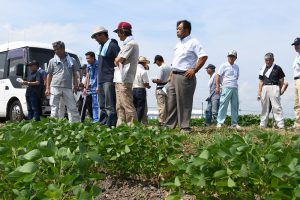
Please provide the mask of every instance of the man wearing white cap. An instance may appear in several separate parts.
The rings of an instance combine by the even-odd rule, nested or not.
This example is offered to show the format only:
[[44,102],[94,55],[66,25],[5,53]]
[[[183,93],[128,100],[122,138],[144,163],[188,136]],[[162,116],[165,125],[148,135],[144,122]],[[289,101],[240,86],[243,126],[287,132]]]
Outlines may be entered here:
[[139,47],[137,43],[134,39],[132,35],[132,26],[127,22],[120,22],[118,27],[115,31],[122,42],[123,40],[123,45],[118,55],[115,59],[115,66],[114,81],[116,85],[116,99],[117,103],[116,104],[117,113],[118,117],[117,126],[124,123],[128,125],[132,126],[134,121],[137,117],[136,116],[136,111],[133,102],[132,87],[136,72],[138,62],[139,54]]
[[294,82],[295,94],[295,103],[294,107],[295,115],[295,119],[294,128],[299,129],[300,129],[300,38],[296,38],[292,44],[294,47],[297,54],[293,64],[294,73],[294,77],[295,83]]
[[146,88],[148,89],[150,88],[148,75],[146,69],[148,68],[148,64],[151,62],[145,57],[140,55],[137,67],[135,79],[133,83],[133,102],[136,109],[138,121],[141,122],[144,115],[145,108],[146,104]]
[[272,106],[272,109],[275,121],[278,128],[283,129],[284,127],[284,121],[281,103],[280,102],[281,89],[283,85],[285,75],[280,66],[276,65],[274,62],[274,57],[273,53],[267,53],[265,56],[265,64],[260,71],[259,77],[259,81],[258,96],[261,100],[262,110],[261,115],[260,128],[266,128],[268,123],[269,117],[270,106]]
[[182,20],[177,22],[177,37],[181,40],[176,44],[174,55],[172,67],[172,72],[170,77],[170,81],[168,91],[168,116],[166,122],[166,126],[173,129],[178,125],[182,132],[187,133],[191,132],[190,121],[193,105],[193,98],[196,86],[196,74],[203,66],[208,58],[200,42],[196,39],[190,36],[191,32],[191,23],[186,20]]
[[[220,104],[217,119],[217,128],[221,128],[225,121],[227,115],[227,111],[229,103],[230,101],[231,107],[231,128],[235,128],[239,129],[240,127],[238,124],[238,114],[239,104],[238,89],[239,67],[238,65],[234,64],[237,58],[237,52],[234,50],[232,50],[228,52],[227,59],[228,61],[220,66],[216,76],[216,94],[220,94]],[[222,84],[222,92],[220,88]]]
[[100,125],[105,125],[109,127],[116,126],[117,117],[116,110],[116,98],[115,85],[113,81],[114,77],[114,61],[118,54],[120,50],[118,43],[115,39],[110,39],[108,34],[108,30],[101,26],[95,29],[91,37],[97,41],[100,45],[98,60],[98,85],[96,90],[99,95],[100,119]]

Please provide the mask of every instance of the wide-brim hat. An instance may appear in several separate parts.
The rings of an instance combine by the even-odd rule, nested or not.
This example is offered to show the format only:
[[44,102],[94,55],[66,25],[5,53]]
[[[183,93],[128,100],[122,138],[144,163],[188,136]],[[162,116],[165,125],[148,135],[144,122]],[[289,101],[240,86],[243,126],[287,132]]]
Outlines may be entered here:
[[95,28],[92,33],[91,38],[94,38],[96,34],[97,34],[101,33],[106,32],[107,34],[108,30],[102,26],[99,26]]
[[138,62],[142,62],[148,64],[150,64],[150,61],[145,57],[144,56],[140,56],[138,60]]

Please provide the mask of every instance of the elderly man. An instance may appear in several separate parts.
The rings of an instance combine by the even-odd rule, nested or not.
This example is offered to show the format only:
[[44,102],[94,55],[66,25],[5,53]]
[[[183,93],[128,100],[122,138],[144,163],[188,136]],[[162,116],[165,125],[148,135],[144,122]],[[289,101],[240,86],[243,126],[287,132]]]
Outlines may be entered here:
[[101,26],[95,29],[91,37],[97,41],[100,45],[98,60],[99,67],[98,74],[98,84],[97,91],[99,94],[100,118],[100,125],[105,125],[109,127],[116,126],[117,119],[116,108],[116,98],[115,85],[113,81],[114,77],[114,61],[118,54],[120,50],[118,43],[115,39],[110,39],[108,34],[108,30]]
[[266,128],[268,123],[269,118],[270,102],[271,104],[274,117],[276,124],[278,128],[283,129],[284,127],[284,120],[282,111],[282,107],[280,101],[281,89],[283,85],[285,75],[280,66],[276,65],[274,62],[274,57],[273,53],[267,53],[265,56],[265,64],[260,71],[259,78],[258,96],[261,100],[262,109],[261,116],[260,128]]
[[156,55],[154,59],[154,64],[156,64],[157,65],[159,69],[159,73],[157,78],[153,79],[152,82],[157,84],[155,93],[157,101],[158,110],[159,114],[158,119],[158,125],[162,126],[163,124],[164,126],[167,116],[167,109],[168,111],[167,102],[168,100],[167,95],[163,90],[163,89],[166,85],[168,83],[168,79],[171,72],[171,68],[167,65],[166,65],[162,56],[160,55]]
[[293,64],[294,74],[294,78],[295,82],[294,86],[295,94],[295,103],[294,107],[295,115],[295,119],[294,128],[299,129],[300,129],[300,38],[296,38],[292,44],[294,47],[297,54]]
[[[227,115],[227,111],[229,103],[230,101],[231,107],[231,128],[241,129],[240,128],[238,124],[238,112],[239,106],[238,87],[239,69],[238,65],[234,64],[237,58],[237,52],[234,50],[232,50],[228,52],[227,59],[228,61],[220,66],[216,76],[216,94],[221,94],[220,100],[220,104],[217,119],[217,128],[221,128],[225,121]],[[222,83],[222,91],[220,90],[220,86]]]
[[177,22],[177,36],[180,40],[176,46],[175,49],[172,67],[173,67],[172,72],[170,76],[170,82],[168,90],[168,116],[166,122],[166,126],[173,129],[178,125],[182,132],[191,132],[190,124],[191,112],[192,114],[193,100],[194,93],[196,86],[196,78],[195,74],[200,70],[205,63],[208,57],[204,51],[202,46],[200,42],[196,39],[190,36],[191,32],[191,23],[186,20],[182,20]]
[[141,122],[144,115],[146,103],[146,96],[147,98],[146,92],[146,88],[150,88],[148,75],[146,69],[148,68],[148,64],[151,62],[145,57],[140,55],[137,68],[136,73],[135,79],[133,83],[133,102],[136,109],[138,121]]
[[139,54],[139,47],[137,43],[134,39],[132,35],[132,26],[127,22],[120,22],[118,27],[115,31],[122,42],[123,40],[123,46],[120,51],[114,62],[116,66],[114,76],[114,81],[116,85],[116,102],[117,100],[116,106],[118,118],[117,122],[117,126],[124,123],[131,126],[136,118],[136,111],[133,102],[132,87],[136,72],[138,62]]
[[67,108],[69,122],[80,122],[80,117],[76,106],[76,102],[74,97],[73,92],[77,92],[78,85],[77,80],[78,82],[77,75],[77,71],[80,67],[78,63],[75,59],[65,52],[65,45],[62,41],[57,41],[52,44],[55,53],[54,57],[49,62],[46,88],[45,93],[47,97],[51,94],[50,100],[51,112],[51,117],[58,117],[59,105],[60,99],[63,98],[63,100],[66,104]]
[[210,64],[206,67],[207,73],[210,77],[208,84],[209,90],[209,97],[206,99],[207,103],[207,107],[205,113],[205,125],[208,126],[211,124],[212,120],[214,121],[218,118],[217,117],[219,107],[220,95],[218,94],[216,94],[216,79],[215,66],[211,64]]

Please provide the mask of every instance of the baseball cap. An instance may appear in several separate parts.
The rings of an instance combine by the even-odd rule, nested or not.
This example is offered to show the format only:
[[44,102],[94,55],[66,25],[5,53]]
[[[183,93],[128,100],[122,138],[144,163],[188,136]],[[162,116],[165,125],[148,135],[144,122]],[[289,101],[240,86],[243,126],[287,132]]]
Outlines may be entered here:
[[126,29],[131,30],[132,28],[131,24],[127,22],[120,22],[117,29],[112,32],[116,32],[116,33],[121,29]]
[[216,68],[213,64],[209,64],[205,69],[211,68],[209,69],[215,69]]
[[107,34],[108,30],[102,26],[99,26],[95,28],[92,33],[91,38],[94,38],[96,34],[97,34],[101,33],[106,32]]
[[295,45],[296,46],[300,44],[300,38],[296,38],[292,44],[290,45]]
[[32,60],[25,65],[27,66],[33,66],[34,65],[39,66],[39,64],[36,60]]
[[229,51],[227,56],[233,56],[237,57],[237,52],[235,50],[231,50]]
[[162,56],[160,55],[156,55],[154,59],[154,63],[155,65],[156,61],[160,61],[163,62],[164,60]]

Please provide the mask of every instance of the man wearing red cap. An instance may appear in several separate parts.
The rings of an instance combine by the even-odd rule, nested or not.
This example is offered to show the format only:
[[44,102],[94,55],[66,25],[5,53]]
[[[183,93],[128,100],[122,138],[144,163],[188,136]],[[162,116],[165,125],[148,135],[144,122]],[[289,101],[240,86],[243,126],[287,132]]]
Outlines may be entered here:
[[114,75],[114,79],[116,90],[116,107],[118,118],[117,122],[117,126],[121,125],[121,124],[125,123],[129,125],[133,125],[133,121],[137,119],[136,112],[133,102],[132,88],[133,82],[135,78],[138,61],[139,55],[139,47],[137,43],[132,36],[132,27],[129,23],[125,22],[120,22],[118,27],[115,31],[122,42],[123,40],[123,46],[115,60],[115,66],[116,64]]

